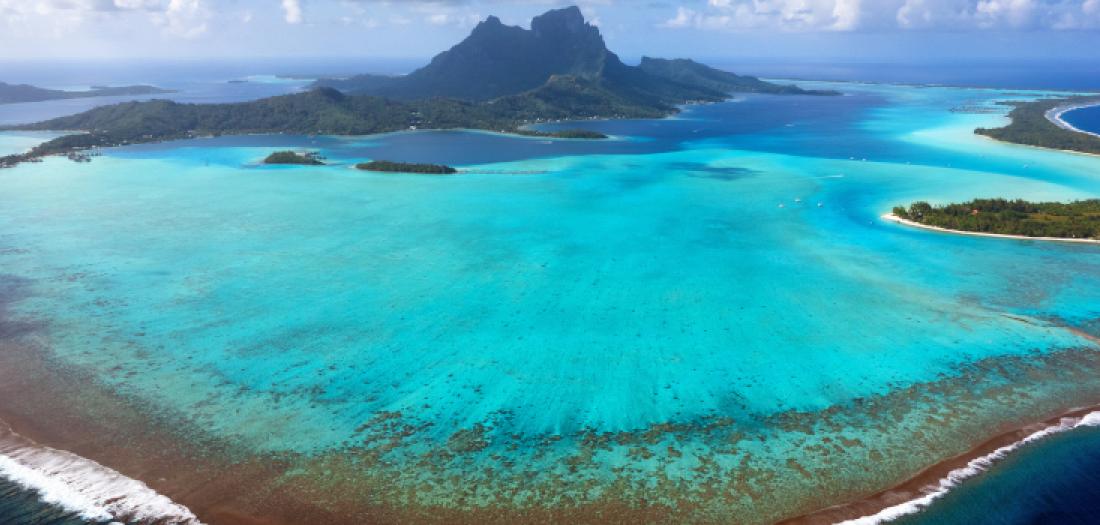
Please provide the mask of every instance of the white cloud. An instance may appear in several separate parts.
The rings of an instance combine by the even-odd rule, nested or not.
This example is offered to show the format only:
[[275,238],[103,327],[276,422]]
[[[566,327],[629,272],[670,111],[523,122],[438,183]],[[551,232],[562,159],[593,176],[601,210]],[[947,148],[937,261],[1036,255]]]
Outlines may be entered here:
[[300,24],[303,20],[302,9],[299,0],[282,0],[281,4],[284,14],[285,21],[289,24]]
[[588,23],[594,26],[600,26],[601,20],[598,13],[595,8],[588,5],[581,6],[582,13]]
[[975,9],[979,27],[992,27],[1005,26],[1018,28],[1030,25],[1035,21],[1035,3],[1031,0],[980,0]]
[[[149,23],[160,28],[164,35],[183,38],[194,38],[208,32],[208,23],[214,14],[208,5],[211,0],[41,0],[37,1],[19,0],[0,0],[0,27],[7,25],[9,30],[17,34],[63,38],[82,28],[94,27],[108,23],[115,17],[134,27]],[[136,26],[130,22],[137,22]]]
[[811,31],[815,30],[848,31],[858,28],[862,19],[861,0],[708,0],[706,8],[699,11],[680,5],[675,16],[660,24],[666,28],[687,27],[740,30],[763,29],[774,29],[786,31]]
[[858,26],[861,18],[861,0],[836,0],[832,14],[835,21],[831,29],[842,31],[853,30]]
[[[462,1],[426,1],[410,0],[404,6],[408,12],[418,15],[425,23],[435,26],[455,26],[465,28],[473,27],[484,18],[476,11],[471,3]],[[398,15],[399,18],[405,18]]]
[[676,16],[667,20],[660,25],[664,27],[673,28],[682,28],[691,26],[696,19],[697,15],[695,11],[682,6],[678,7]]
[[1094,29],[1100,27],[1100,0],[707,0],[705,6],[698,8],[681,5],[677,7],[676,14],[658,25],[669,28],[690,28],[740,30],[822,31],[851,31],[863,29],[930,29],[953,30],[982,29],[1012,30],[1021,29]]
[[187,39],[195,38],[207,32],[209,20],[213,14],[207,9],[202,0],[170,0],[163,12],[154,15],[153,22],[163,27],[166,34]]
[[116,8],[123,9],[156,9],[163,3],[159,0],[113,0],[113,4]]

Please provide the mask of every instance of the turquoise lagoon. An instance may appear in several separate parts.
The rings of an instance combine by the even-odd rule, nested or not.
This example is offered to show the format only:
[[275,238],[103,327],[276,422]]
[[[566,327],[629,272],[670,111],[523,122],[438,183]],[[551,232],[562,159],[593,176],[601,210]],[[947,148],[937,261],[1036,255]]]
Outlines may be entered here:
[[[313,460],[347,457],[345,484],[364,483],[379,502],[464,509],[596,504],[609,500],[666,505],[689,521],[768,522],[884,489],[1011,426],[1100,401],[1100,375],[1095,374],[1100,296],[1100,246],[974,238],[906,229],[878,218],[894,205],[998,196],[1064,200],[1100,193],[1100,159],[1002,144],[973,135],[974,127],[1002,124],[1004,116],[950,111],[1022,96],[993,90],[822,83],[847,93],[839,98],[749,96],[728,103],[691,107],[673,120],[581,123],[616,136],[607,142],[548,141],[470,132],[418,132],[369,137],[231,137],[114,149],[87,165],[56,158],[0,172],[0,269],[27,286],[8,316],[45,323],[36,336],[54,361],[76,368],[158,420],[255,454],[297,458],[287,482],[321,476]],[[368,158],[449,163],[465,172],[451,177],[363,173],[349,166]],[[287,147],[320,149],[335,165],[323,167],[266,167],[255,164],[271,151]]]

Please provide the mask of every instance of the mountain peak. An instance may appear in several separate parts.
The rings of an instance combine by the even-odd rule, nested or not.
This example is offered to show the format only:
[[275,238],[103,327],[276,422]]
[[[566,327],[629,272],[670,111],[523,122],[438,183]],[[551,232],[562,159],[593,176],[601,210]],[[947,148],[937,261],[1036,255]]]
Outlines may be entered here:
[[765,91],[774,87],[754,79],[745,79],[753,83],[747,87],[734,75],[718,71],[690,61],[669,61],[645,58],[641,67],[626,66],[607,48],[599,29],[586,21],[580,9],[574,6],[549,11],[533,19],[529,29],[503,24],[499,18],[491,16],[480,23],[466,39],[432,59],[428,65],[402,77],[359,76],[345,81],[326,81],[321,84],[342,87],[352,92],[407,100],[443,97],[472,101],[486,101],[536,90],[549,83],[558,84],[569,78],[584,84],[589,93],[600,91],[600,96],[605,96],[607,87],[632,100],[665,108],[668,102],[720,99],[724,92],[734,89]]
[[362,92],[404,99],[430,98],[440,96],[476,101],[520,93],[543,85],[552,75],[572,75],[590,78],[600,77],[607,64],[618,64],[618,59],[608,51],[598,29],[586,22],[580,9],[575,6],[549,11],[532,19],[531,29],[505,25],[497,16],[490,16],[478,24],[469,36],[457,45],[433,58],[430,64],[404,77],[387,79],[366,76],[352,80]]
[[531,23],[531,28],[539,37],[543,34],[552,34],[564,32],[576,34],[590,27],[598,33],[597,29],[587,23],[580,9],[575,6],[568,7],[549,11],[534,18]]
[[491,15],[484,20],[478,23],[474,30],[475,33],[480,30],[491,29],[499,28],[504,26],[501,20],[495,16]]

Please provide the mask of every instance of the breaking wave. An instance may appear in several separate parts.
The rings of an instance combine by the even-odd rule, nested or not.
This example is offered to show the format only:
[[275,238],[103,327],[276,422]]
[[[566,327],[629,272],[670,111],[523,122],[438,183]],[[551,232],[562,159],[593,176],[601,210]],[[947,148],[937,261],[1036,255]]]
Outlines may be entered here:
[[922,496],[884,509],[875,514],[841,522],[840,525],[876,525],[889,522],[905,516],[917,513],[924,509],[966,480],[990,469],[993,464],[1020,448],[1034,442],[1050,436],[1078,428],[1100,426],[1100,410],[1080,417],[1063,417],[1060,422],[1033,433],[1018,441],[1001,447],[988,454],[972,459],[964,466],[951,471],[935,485],[925,489]]
[[197,517],[187,508],[158,493],[143,483],[93,461],[68,452],[39,445],[16,434],[0,422],[0,476],[38,495],[43,502],[59,507],[84,519],[97,522],[150,523],[170,525],[202,525]]

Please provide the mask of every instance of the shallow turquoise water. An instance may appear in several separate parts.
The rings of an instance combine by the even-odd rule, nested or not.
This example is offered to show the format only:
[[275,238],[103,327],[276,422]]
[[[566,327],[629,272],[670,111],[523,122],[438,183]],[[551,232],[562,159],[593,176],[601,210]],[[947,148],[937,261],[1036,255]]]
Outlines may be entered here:
[[[602,480],[625,475],[699,481],[702,463],[735,472],[751,457],[755,468],[778,469],[793,457],[810,469],[833,461],[807,449],[838,435],[859,443],[848,447],[866,461],[866,450],[897,450],[915,429],[929,432],[927,451],[889,459],[877,473],[856,462],[829,475],[873,488],[940,458],[942,443],[965,444],[983,435],[979,422],[1026,416],[1036,398],[1054,406],[1070,386],[1033,384],[1016,412],[1003,398],[968,399],[972,421],[938,428],[926,419],[946,397],[916,397],[889,426],[872,411],[811,435],[784,427],[779,418],[843,407],[969,373],[975,362],[1097,345],[1064,326],[1085,327],[1100,316],[1100,247],[973,238],[910,230],[878,219],[890,207],[919,199],[941,202],[987,196],[1059,199],[1095,196],[1100,188],[1100,160],[1000,144],[972,135],[973,127],[1003,122],[1003,116],[951,113],[951,107],[992,103],[1010,96],[993,90],[841,85],[851,95],[840,99],[760,97],[693,109],[669,121],[583,123],[619,137],[607,143],[529,141],[475,133],[417,133],[357,139],[254,136],[112,150],[88,165],[53,159],[0,173],[0,269],[32,282],[32,296],[16,305],[18,316],[48,321],[47,343],[58,360],[93,371],[102,383],[157,413],[187,421],[252,450],[316,455],[374,444],[396,433],[378,417],[396,413],[409,430],[387,454],[398,484],[428,483],[419,498],[454,504],[447,476],[460,472],[471,486],[490,487],[524,473],[486,474],[480,468],[510,459],[536,472]],[[648,459],[624,444],[599,449],[579,473],[561,470],[585,433],[640,432],[663,424],[687,426],[649,442],[659,455]],[[364,158],[439,161],[443,152],[469,173],[451,177],[368,174],[347,167]],[[338,167],[258,167],[254,162],[285,145],[320,148]],[[729,449],[704,427],[721,417],[734,420],[730,432],[763,436]],[[454,458],[436,459],[432,452],[472,436],[476,444]],[[661,453],[673,444],[687,454]]]
[[61,135],[63,133],[29,131],[24,132],[4,132],[0,133],[0,156],[23,153],[32,148],[36,145]]

